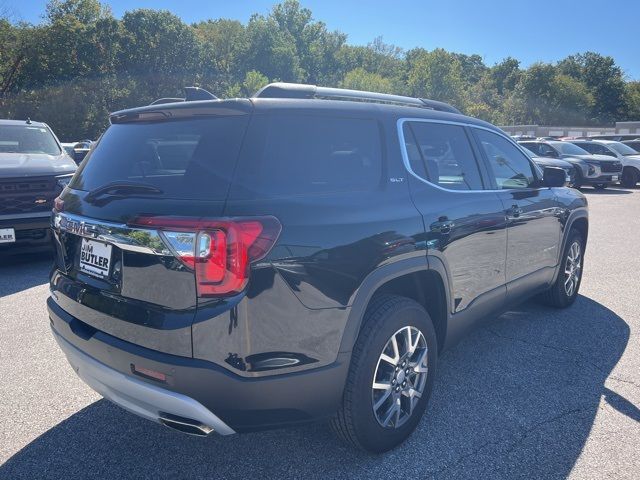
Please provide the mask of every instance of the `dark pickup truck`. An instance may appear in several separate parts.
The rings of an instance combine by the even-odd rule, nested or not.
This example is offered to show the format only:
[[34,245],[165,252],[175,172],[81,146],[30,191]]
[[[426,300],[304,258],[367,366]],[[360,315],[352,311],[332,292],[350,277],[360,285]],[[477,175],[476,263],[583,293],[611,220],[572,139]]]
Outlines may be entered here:
[[0,253],[20,253],[31,252],[38,249],[48,249],[52,247],[50,231],[50,218],[54,200],[70,180],[76,168],[76,164],[67,154],[49,127],[43,123],[20,120],[0,120]]

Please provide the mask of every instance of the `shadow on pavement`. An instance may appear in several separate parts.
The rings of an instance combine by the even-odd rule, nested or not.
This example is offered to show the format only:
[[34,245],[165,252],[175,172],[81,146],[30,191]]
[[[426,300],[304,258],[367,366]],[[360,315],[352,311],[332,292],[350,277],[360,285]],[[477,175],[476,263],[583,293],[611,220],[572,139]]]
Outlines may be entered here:
[[602,397],[621,413],[637,420],[640,411],[617,392],[614,377],[605,388],[604,383],[626,348],[630,330],[624,320],[597,302],[581,296],[570,310],[554,310],[531,303],[485,324],[442,357],[430,406],[413,437],[402,447],[379,457],[352,451],[338,443],[324,424],[228,437],[193,438],[135,417],[103,400],[86,407],[28,444],[0,467],[1,478],[301,478],[433,478],[564,478],[570,473],[586,442]]
[[581,188],[580,190],[583,194],[596,195],[614,195],[631,194],[634,192],[631,190],[620,188],[615,188],[609,187],[604,190],[598,190],[591,188]]
[[15,255],[0,254],[0,298],[48,282],[48,277],[50,269],[53,263],[53,252],[38,253]]

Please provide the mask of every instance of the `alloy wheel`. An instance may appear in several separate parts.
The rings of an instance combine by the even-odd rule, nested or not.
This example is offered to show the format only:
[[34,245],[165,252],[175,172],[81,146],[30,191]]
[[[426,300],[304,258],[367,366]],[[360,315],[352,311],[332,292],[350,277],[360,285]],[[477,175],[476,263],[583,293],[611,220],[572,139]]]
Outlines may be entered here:
[[565,280],[564,284],[565,292],[569,298],[576,292],[580,280],[581,270],[581,247],[579,242],[575,241],[570,246],[565,265]]
[[372,402],[374,414],[379,424],[387,428],[397,428],[403,425],[411,416],[424,391],[426,384],[428,369],[427,343],[423,334],[418,328],[411,326],[406,326],[394,333],[387,342],[378,360],[372,386]]

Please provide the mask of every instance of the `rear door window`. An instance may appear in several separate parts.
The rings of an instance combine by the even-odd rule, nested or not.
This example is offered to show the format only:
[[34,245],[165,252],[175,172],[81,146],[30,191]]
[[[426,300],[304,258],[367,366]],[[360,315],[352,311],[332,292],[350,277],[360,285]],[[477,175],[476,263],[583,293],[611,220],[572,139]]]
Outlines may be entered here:
[[380,186],[382,167],[382,154],[380,128],[376,120],[363,118],[350,118],[284,113],[254,115],[244,146],[235,182],[238,189],[234,196],[239,197],[303,195],[375,189]]
[[483,186],[477,162],[463,126],[455,125],[413,121],[404,123],[403,134],[407,153],[413,172],[429,182],[448,189],[459,190],[482,190]]
[[523,189],[536,187],[537,182],[537,178],[534,172],[533,164],[527,156],[518,149],[515,145],[505,138],[500,135],[481,129],[475,129],[475,133],[484,152],[488,161],[491,173],[494,177],[499,189]]
[[161,189],[165,197],[213,200],[220,200],[226,197],[247,123],[247,115],[156,122],[137,122],[114,124],[107,130],[74,177],[71,188],[89,191],[114,181],[139,182],[152,185]]

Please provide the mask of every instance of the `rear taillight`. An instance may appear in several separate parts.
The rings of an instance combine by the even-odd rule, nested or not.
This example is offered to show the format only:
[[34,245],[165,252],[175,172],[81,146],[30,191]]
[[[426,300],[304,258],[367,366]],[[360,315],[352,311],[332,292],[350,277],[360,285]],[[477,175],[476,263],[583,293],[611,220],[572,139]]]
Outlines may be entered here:
[[149,228],[159,231],[166,244],[183,264],[194,271],[196,276],[198,295],[202,297],[225,296],[241,292],[248,283],[251,263],[263,259],[275,243],[281,230],[281,224],[276,218],[271,216],[257,217],[214,219],[156,216],[141,216],[130,222],[130,226]]

